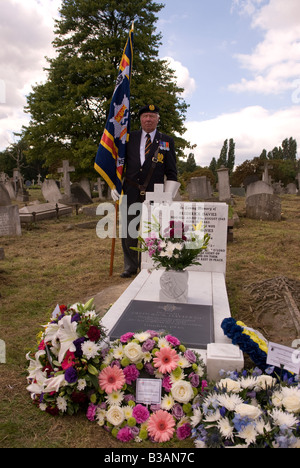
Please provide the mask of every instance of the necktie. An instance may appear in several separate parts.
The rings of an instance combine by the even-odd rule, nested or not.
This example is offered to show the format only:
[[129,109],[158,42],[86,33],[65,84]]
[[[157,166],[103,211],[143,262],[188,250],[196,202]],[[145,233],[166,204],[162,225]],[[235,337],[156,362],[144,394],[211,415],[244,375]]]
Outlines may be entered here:
[[152,143],[151,140],[150,136],[148,133],[146,136],[145,154],[145,159],[146,159],[150,152],[150,148]]

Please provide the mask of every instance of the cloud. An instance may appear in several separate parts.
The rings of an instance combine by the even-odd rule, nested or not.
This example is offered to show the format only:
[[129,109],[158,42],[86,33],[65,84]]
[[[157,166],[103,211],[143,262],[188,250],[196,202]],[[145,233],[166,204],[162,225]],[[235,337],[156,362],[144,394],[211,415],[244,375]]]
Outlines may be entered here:
[[47,74],[42,70],[47,64],[45,56],[54,56],[54,50],[51,43],[54,38],[53,32],[54,24],[53,19],[62,0],[46,0],[42,2],[38,0],[6,0],[1,7],[0,50],[0,61],[1,65],[0,76],[1,87],[0,112],[0,149],[5,149],[12,140],[12,132],[21,130],[22,125],[28,122],[28,117],[21,112],[26,104],[26,96],[31,90],[32,86],[45,80]]
[[238,54],[235,56],[242,68],[246,69],[253,75],[252,79],[244,78],[238,83],[231,84],[228,89],[240,93],[246,91],[256,92],[263,94],[280,94],[292,89],[294,80],[300,77],[300,26],[299,22],[300,12],[300,4],[299,0],[289,0],[285,2],[281,0],[270,0],[267,5],[261,6],[261,0],[248,0],[243,2],[240,0],[234,0],[235,6],[239,7],[242,13],[248,13],[252,18],[252,28],[259,28],[264,31],[264,38],[257,46],[251,54]]
[[184,137],[193,144],[197,145],[193,152],[198,165],[205,166],[209,165],[213,157],[218,158],[225,139],[233,138],[236,145],[236,165],[241,164],[244,160],[253,158],[260,155],[263,149],[270,151],[276,146],[280,146],[283,140],[290,137],[299,138],[300,105],[272,112],[260,106],[249,106],[237,112],[221,115],[213,119],[200,122],[192,121],[186,123],[187,132]]
[[196,89],[196,83],[195,79],[191,77],[188,68],[184,66],[181,62],[177,61],[171,57],[164,57],[164,60],[168,61],[171,69],[175,71],[175,75],[177,79],[177,84],[180,88],[184,88],[184,92],[182,94],[183,99],[192,95]]

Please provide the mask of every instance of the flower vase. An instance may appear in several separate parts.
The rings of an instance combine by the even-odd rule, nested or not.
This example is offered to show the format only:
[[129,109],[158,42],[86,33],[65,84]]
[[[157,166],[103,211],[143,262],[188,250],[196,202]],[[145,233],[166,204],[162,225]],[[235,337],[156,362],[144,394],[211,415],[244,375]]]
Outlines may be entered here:
[[187,302],[188,292],[188,281],[189,275],[188,271],[182,271],[168,270],[163,272],[160,278],[160,300],[165,301],[183,303]]

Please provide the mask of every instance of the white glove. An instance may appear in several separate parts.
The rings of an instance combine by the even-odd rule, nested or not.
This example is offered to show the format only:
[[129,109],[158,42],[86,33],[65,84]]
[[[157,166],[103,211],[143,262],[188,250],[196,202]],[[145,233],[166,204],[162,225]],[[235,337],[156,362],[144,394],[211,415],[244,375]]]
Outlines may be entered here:
[[111,190],[111,196],[114,202],[116,202],[120,199],[120,195],[116,189],[112,189],[114,190]]

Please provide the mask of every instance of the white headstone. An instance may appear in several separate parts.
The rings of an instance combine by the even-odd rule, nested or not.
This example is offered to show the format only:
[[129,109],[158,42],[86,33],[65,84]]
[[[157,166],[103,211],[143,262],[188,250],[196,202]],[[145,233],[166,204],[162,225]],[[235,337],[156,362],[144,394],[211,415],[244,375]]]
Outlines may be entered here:
[[[154,194],[148,194],[147,198],[143,205],[143,210],[141,224],[141,235],[147,238],[148,223],[154,222],[153,215],[160,223],[162,233],[169,225],[170,220],[176,220],[181,221],[192,231],[196,229],[211,236],[208,248],[199,259],[201,266],[193,266],[188,269],[206,272],[217,272],[226,273],[227,238],[228,222],[228,205],[224,203],[196,202],[175,202],[163,201],[163,197],[168,194],[158,193],[155,190]],[[142,268],[151,268],[153,264],[148,254],[143,252],[142,257]],[[158,202],[159,197],[162,202]],[[154,197],[155,201],[151,201]]]
[[55,180],[51,179],[45,179],[43,183],[41,188],[43,196],[46,202],[53,203],[58,203],[58,202],[62,197],[62,195]]

